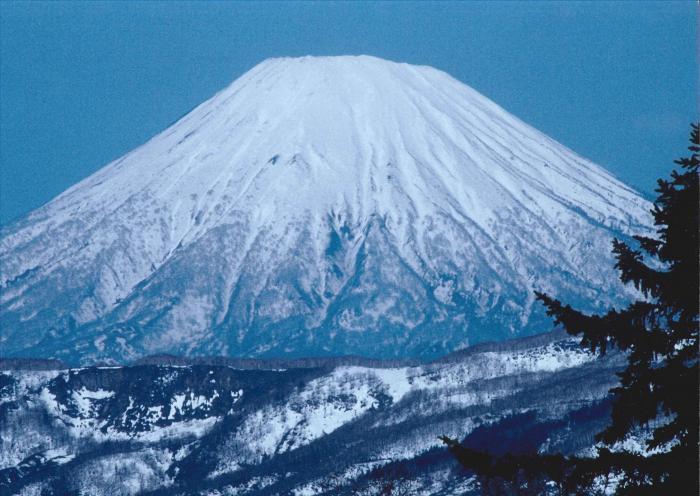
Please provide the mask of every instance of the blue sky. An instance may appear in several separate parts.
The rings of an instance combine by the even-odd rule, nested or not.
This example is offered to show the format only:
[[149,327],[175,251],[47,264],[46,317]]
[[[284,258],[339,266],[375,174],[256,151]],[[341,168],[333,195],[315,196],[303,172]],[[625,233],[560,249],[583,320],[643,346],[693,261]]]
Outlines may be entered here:
[[136,147],[265,58],[277,56],[369,54],[398,61],[430,65],[442,69],[499,103],[511,112],[581,154],[606,167],[629,184],[650,195],[656,178],[667,174],[674,158],[684,154],[690,122],[698,118],[697,8],[693,1],[650,3],[413,2],[233,3],[167,2],[95,3],[0,3],[0,223],[5,223],[35,208],[110,161]]

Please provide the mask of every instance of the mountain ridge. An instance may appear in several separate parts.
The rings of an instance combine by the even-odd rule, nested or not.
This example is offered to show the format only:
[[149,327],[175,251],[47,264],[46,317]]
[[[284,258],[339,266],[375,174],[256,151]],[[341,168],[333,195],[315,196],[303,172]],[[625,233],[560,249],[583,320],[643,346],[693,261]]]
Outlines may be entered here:
[[[385,368],[353,366],[307,369],[267,370],[241,370],[214,364],[169,365],[159,364],[53,370],[0,371],[0,488],[10,493],[35,492],[109,494],[241,494],[261,496],[287,494],[364,494],[366,484],[378,494],[385,483],[410,483],[409,494],[433,495],[454,493],[453,484],[468,485],[460,493],[478,494],[478,488],[469,474],[464,474],[436,436],[443,434],[468,437],[491,432],[490,439],[516,439],[540,452],[576,453],[594,448],[594,436],[609,416],[608,389],[618,382],[616,374],[624,364],[624,355],[614,351],[602,357],[587,352],[571,337],[551,332],[538,338],[502,343],[499,350],[476,350],[448,362]],[[413,468],[403,475],[388,473],[374,481],[377,470],[403,464]]]

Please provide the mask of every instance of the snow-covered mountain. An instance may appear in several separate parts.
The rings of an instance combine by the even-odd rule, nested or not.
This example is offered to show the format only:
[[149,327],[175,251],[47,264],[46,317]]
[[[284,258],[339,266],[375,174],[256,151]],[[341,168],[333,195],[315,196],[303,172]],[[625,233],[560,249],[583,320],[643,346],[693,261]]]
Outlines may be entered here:
[[[618,383],[614,372],[624,365],[624,356],[614,352],[600,359],[583,351],[573,339],[559,332],[510,342],[479,346],[430,364],[391,367],[337,366],[330,360],[322,367],[266,370],[262,362],[255,371],[203,363],[187,365],[146,364],[126,367],[93,367],[77,369],[35,370],[37,363],[0,361],[0,368],[15,367],[0,372],[0,494],[174,495],[232,495],[245,496],[396,494],[427,495],[472,494],[473,480],[459,472],[456,462],[436,438],[442,434],[464,439],[469,446],[508,450],[574,453],[592,448],[595,435],[609,419],[608,389]],[[396,491],[384,490],[390,483]]]
[[434,68],[395,63],[367,56],[275,59],[264,61],[154,138],[71,188],[46,205],[2,230],[0,242],[0,344],[4,356],[61,357],[71,361],[120,360],[161,352],[191,355],[286,356],[355,354],[367,356],[435,356],[476,342],[545,330],[549,325],[539,305],[533,304],[533,289],[545,290],[585,306],[606,305],[625,298],[625,290],[617,284],[610,252],[611,238],[645,230],[650,223],[649,204],[607,172],[529,126],[467,86]]

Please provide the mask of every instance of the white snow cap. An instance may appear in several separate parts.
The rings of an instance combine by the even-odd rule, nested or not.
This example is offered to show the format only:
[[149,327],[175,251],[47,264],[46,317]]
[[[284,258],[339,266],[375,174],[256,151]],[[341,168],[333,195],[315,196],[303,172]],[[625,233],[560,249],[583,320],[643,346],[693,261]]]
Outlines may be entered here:
[[[126,358],[155,353],[255,355],[331,353],[368,355],[449,352],[467,342],[540,330],[544,317],[533,312],[533,289],[580,296],[583,301],[615,302],[626,294],[615,278],[609,244],[612,236],[643,232],[650,226],[649,203],[612,175],[514,117],[487,98],[439,70],[362,56],[267,59],[151,140],[81,182],[3,232],[0,242],[0,315],[15,324],[3,345],[16,354],[44,343],[43,354],[52,356],[68,347],[61,337],[44,337],[50,328],[62,329],[85,345],[71,344],[76,353]],[[72,332],[65,322],[73,322],[81,332]]]
[[419,217],[439,210],[460,218],[468,218],[485,228],[495,209],[522,203],[539,215],[550,213],[552,202],[576,206],[600,222],[629,217],[626,213],[638,211],[642,202],[637,194],[599,167],[573,153],[503,110],[498,105],[441,71],[428,67],[392,62],[369,56],[312,57],[267,59],[145,145],[107,167],[65,193],[58,204],[86,202],[100,208],[119,205],[133,194],[146,191],[174,207],[175,229],[191,239],[232,210],[254,210],[260,223],[310,209],[321,214],[343,211],[360,220],[372,214],[391,215],[397,221],[409,212]]

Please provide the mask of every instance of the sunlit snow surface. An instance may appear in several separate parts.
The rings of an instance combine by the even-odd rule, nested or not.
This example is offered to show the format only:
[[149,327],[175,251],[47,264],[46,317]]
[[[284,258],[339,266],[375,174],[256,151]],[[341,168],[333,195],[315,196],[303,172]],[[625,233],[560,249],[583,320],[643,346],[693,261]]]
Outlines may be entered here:
[[46,372],[15,370],[0,373],[0,487],[22,494],[51,489],[56,494],[75,492],[94,495],[137,494],[161,489],[161,494],[316,495],[356,494],[352,488],[371,486],[372,471],[398,462],[425,459],[405,482],[413,494],[447,494],[459,487],[467,491],[474,483],[455,472],[455,464],[436,437],[443,434],[460,438],[480,426],[496,425],[507,416],[520,415],[524,424],[549,426],[534,449],[573,452],[589,451],[595,442],[593,435],[606,419],[606,391],[616,383],[621,357],[614,354],[603,359],[589,354],[564,335],[557,333],[518,342],[492,345],[452,355],[435,363],[404,367],[326,366],[319,368],[275,370],[242,370],[220,365],[97,367]]
[[159,352],[241,356],[309,356],[344,354],[435,357],[475,342],[540,331],[548,323],[540,306],[533,303],[533,289],[547,290],[571,301],[606,305],[626,298],[614,275],[610,249],[611,237],[644,232],[650,220],[648,203],[610,174],[527,125],[475,91],[438,70],[363,56],[266,60],[154,138],[73,187],[48,204],[2,230],[0,241],[0,344],[5,355],[61,356],[75,363],[106,359],[122,360]]

